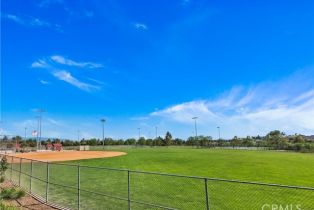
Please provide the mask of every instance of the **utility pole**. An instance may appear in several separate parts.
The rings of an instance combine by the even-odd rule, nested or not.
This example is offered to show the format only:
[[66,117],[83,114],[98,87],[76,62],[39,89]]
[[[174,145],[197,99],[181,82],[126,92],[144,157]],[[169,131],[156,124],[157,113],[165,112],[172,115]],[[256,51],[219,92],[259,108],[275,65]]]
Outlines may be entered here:
[[24,138],[24,140],[26,140],[27,134],[27,127],[23,128],[25,129]]
[[103,147],[103,151],[104,149],[105,144],[104,140],[105,142],[104,135],[104,125],[106,121],[103,117],[100,121],[101,121],[102,125],[102,133]]
[[39,114],[38,119],[38,124],[37,137],[37,141],[38,141],[37,145],[37,149],[41,148],[41,144],[42,130],[42,113],[46,111],[40,108],[36,110]]
[[219,141],[221,137],[220,136],[220,127],[218,125],[217,130],[218,128],[218,133],[219,139],[218,139]]
[[140,139],[141,135],[141,128],[138,128],[138,132],[139,138],[137,139]]
[[36,134],[37,149],[38,151],[39,149],[39,126],[40,128],[39,124],[40,124],[39,120],[39,116],[36,116],[37,120],[37,129],[35,134]]
[[79,143],[80,135],[80,130],[77,130],[77,140]]
[[197,139],[197,125],[196,121],[198,118],[199,117],[194,117],[191,119],[194,119],[195,125],[195,139]]
[[156,135],[156,140],[158,136],[158,127],[156,125],[155,129]]

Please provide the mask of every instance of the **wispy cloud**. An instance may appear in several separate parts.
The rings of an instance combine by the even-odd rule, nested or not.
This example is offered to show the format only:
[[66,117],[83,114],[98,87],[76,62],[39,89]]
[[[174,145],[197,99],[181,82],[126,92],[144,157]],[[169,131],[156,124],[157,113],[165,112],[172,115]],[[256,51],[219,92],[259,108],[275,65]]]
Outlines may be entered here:
[[36,61],[31,64],[31,67],[34,68],[47,68],[51,66],[45,61],[46,60],[40,59]]
[[92,62],[80,62],[72,60],[63,56],[58,55],[54,55],[50,57],[51,60],[56,63],[68,66],[71,66],[83,68],[102,68],[105,67],[101,64]]
[[147,25],[143,23],[137,23],[139,22],[135,23],[134,22],[134,27],[139,30],[147,30],[148,29]]
[[275,82],[264,82],[254,86],[245,88],[237,86],[226,92],[214,99],[204,100],[199,100],[187,102],[171,106],[162,110],[151,113],[150,116],[157,117],[185,124],[192,123],[191,117],[198,116],[200,124],[204,126],[215,125],[222,125],[230,137],[232,135],[243,135],[263,133],[273,129],[280,129],[286,132],[294,133],[297,132],[310,134],[314,132],[314,76],[314,68],[305,72],[300,72],[284,80]]
[[24,20],[19,17],[15,15],[9,14],[3,14],[2,17],[3,17],[14,22],[22,25],[25,24]]
[[49,118],[48,116],[47,121],[53,125],[60,126],[65,126],[65,123],[59,120],[54,119],[50,117]]
[[100,85],[106,85],[106,83],[96,79],[91,78],[87,78],[87,79]]
[[60,4],[64,4],[64,1],[62,0],[44,0],[40,1],[37,5],[40,7],[47,7],[51,5]]
[[40,83],[44,85],[49,85],[51,83],[45,80],[40,80]]
[[43,27],[52,28],[57,31],[60,32],[62,32],[62,28],[60,25],[51,23],[38,18],[33,17],[29,16],[19,16],[11,14],[2,14],[2,17],[17,24],[29,27]]
[[[75,140],[77,139],[77,128],[80,127],[80,138],[91,138],[98,137],[98,133],[93,130],[96,124],[88,123],[80,123],[75,119],[69,119],[62,116],[55,116],[50,113],[46,113],[43,117],[42,122],[42,137],[45,138],[63,138],[61,139],[67,138]],[[17,119],[13,120],[9,123],[5,123],[4,129],[0,128],[0,135],[17,135],[24,136],[24,128],[27,127],[27,134],[26,132],[27,137],[31,137],[34,130],[38,130],[38,120],[35,118],[31,118],[27,119]]]
[[58,55],[53,55],[51,56],[42,58],[35,61],[31,64],[31,67],[34,68],[51,68],[58,67],[55,65],[60,65],[64,67],[64,66],[71,67],[76,67],[80,68],[93,69],[104,68],[104,65],[99,63],[91,62],[75,61],[64,56]]
[[144,121],[149,120],[149,117],[145,116],[141,116],[143,117],[131,117],[130,120],[135,121]]
[[64,71],[55,71],[54,73],[53,71],[53,76],[60,80],[64,81],[80,89],[88,92],[93,90],[98,89],[101,87],[97,86],[82,82],[76,78],[72,76],[70,72]]
[[[88,82],[83,82],[78,79],[72,75],[70,71],[74,70],[77,68],[84,69],[88,69],[103,68],[103,65],[99,63],[89,62],[81,62],[72,60],[63,56],[57,55],[46,57],[39,59],[35,61],[31,64],[31,68],[40,68],[48,70],[54,77],[65,82],[74,86],[82,90],[90,92],[94,90],[99,90],[105,84],[101,81],[88,77],[87,78],[95,84],[86,83]],[[44,80],[40,80],[41,84],[46,85],[51,83]]]

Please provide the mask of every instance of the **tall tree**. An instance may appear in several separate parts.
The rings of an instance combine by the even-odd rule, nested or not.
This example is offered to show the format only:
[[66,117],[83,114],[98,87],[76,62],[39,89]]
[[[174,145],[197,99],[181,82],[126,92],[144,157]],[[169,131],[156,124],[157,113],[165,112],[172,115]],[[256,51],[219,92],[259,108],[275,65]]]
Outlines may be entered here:
[[164,143],[165,146],[168,146],[172,144],[172,136],[170,132],[168,130],[165,136]]

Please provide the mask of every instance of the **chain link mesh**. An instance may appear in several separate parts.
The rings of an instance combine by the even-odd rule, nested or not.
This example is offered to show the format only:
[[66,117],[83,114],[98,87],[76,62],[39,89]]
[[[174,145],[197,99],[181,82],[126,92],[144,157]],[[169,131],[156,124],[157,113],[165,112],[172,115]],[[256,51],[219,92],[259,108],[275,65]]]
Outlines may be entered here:
[[47,163],[33,160],[32,163],[32,177],[31,181],[32,189],[32,193],[44,200],[45,200],[46,196],[46,191],[47,167]]
[[26,191],[30,191],[30,185],[31,165],[31,160],[25,159],[21,159],[21,168],[20,187],[24,188]]
[[78,173],[76,165],[61,164],[55,163],[49,163],[49,174],[48,201],[50,201],[57,205],[72,209],[76,209],[78,204],[78,194],[77,196],[78,190],[77,191],[78,181]]
[[274,205],[275,208],[277,205],[279,210],[281,205],[284,210],[288,205],[288,209],[297,209],[297,205],[303,209],[314,209],[314,190],[298,189],[274,186],[260,185],[243,183],[225,182],[227,181],[208,180],[208,186],[209,200],[211,209],[261,209],[264,205],[266,210],[270,206]]
[[205,196],[204,179],[197,179],[182,177],[161,175],[157,174],[151,174],[131,172],[131,199],[134,200],[153,204],[175,209],[205,209]]

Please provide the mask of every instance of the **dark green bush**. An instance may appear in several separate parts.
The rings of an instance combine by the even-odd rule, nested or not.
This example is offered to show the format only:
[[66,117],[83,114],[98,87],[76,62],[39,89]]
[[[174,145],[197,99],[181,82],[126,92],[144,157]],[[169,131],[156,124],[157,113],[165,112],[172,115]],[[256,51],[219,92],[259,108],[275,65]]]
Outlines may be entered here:
[[2,175],[0,178],[0,183],[3,183],[5,179],[4,175],[3,177]]
[[22,190],[17,188],[10,188],[6,189],[3,189],[0,193],[0,199],[17,199],[22,197],[25,196],[25,191]]

